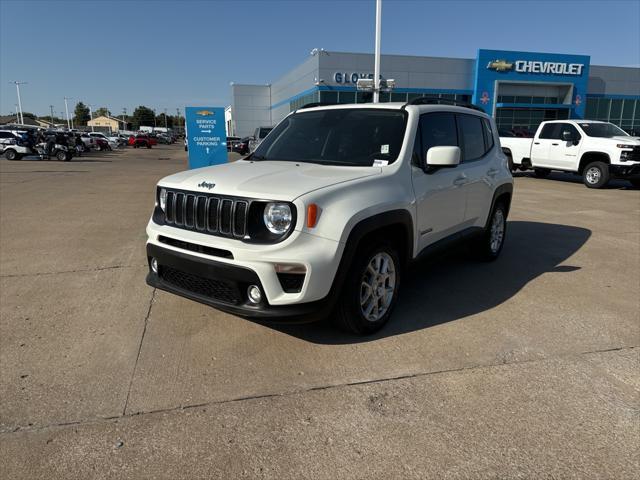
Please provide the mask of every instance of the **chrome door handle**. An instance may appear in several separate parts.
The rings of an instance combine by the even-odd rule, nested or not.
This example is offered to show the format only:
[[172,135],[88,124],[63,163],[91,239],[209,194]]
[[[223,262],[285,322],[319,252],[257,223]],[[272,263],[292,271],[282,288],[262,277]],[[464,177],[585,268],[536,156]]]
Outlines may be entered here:
[[534,142],[535,145],[539,145],[541,143],[539,142]]
[[552,143],[553,146],[557,146],[560,144],[556,143]]

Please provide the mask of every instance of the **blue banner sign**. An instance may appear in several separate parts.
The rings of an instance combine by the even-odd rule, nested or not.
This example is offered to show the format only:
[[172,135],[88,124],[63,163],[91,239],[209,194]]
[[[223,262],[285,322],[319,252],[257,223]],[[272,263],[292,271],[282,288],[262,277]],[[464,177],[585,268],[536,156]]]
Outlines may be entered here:
[[188,143],[189,168],[191,169],[226,163],[227,161],[226,133],[224,111],[224,107],[185,107],[186,127],[186,132]]

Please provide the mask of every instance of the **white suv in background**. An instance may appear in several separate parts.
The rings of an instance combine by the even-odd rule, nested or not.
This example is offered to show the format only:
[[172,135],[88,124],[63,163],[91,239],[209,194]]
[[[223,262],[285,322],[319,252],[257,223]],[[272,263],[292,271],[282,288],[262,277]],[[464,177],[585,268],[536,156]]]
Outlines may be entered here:
[[493,120],[475,107],[435,104],[429,99],[418,99],[409,104],[395,103],[342,105],[302,108],[288,115],[264,140],[251,156],[233,163],[181,172],[162,179],[157,186],[155,208],[147,227],[148,284],[241,316],[272,320],[317,318],[333,312],[341,327],[357,334],[373,333],[386,323],[394,309],[407,264],[420,256],[462,240],[471,240],[480,259],[494,260],[502,250],[514,183]]

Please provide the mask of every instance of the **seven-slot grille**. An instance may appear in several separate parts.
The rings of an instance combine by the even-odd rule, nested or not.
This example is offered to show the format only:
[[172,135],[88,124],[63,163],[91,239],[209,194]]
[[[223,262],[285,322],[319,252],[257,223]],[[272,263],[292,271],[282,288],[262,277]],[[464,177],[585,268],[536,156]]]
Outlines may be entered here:
[[249,203],[245,200],[234,199],[208,195],[176,191],[167,191],[165,223],[174,227],[227,237],[244,238],[247,232],[247,215]]

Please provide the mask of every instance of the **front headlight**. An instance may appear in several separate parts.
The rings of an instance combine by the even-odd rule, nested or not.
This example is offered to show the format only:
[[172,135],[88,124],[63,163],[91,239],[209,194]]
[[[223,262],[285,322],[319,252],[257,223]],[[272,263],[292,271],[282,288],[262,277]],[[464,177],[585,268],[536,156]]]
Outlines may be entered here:
[[624,144],[616,144],[617,148],[626,149],[633,149],[634,147],[634,145]]
[[265,207],[263,216],[265,225],[270,232],[277,235],[281,235],[287,232],[291,226],[292,222],[292,212],[290,206],[284,203],[268,203]]
[[159,198],[159,204],[162,211],[165,212],[166,206],[167,195],[167,191],[164,187],[160,189]]

